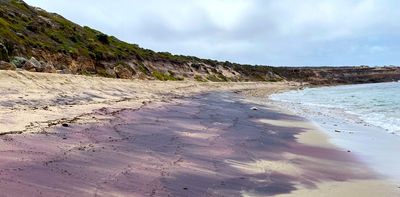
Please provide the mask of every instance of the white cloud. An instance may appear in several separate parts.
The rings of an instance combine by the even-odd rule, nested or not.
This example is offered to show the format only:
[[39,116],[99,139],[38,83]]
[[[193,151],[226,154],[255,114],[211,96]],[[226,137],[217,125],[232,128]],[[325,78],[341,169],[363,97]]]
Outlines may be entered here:
[[400,64],[398,59],[400,39],[397,35],[400,30],[400,23],[398,23],[400,2],[395,0],[237,0],[149,0],[145,1],[133,0],[118,0],[114,1],[104,0],[26,0],[30,4],[39,6],[50,11],[58,13],[82,25],[87,25],[116,36],[129,42],[137,43],[144,47],[160,51],[169,51],[179,54],[195,55],[207,58],[213,58],[244,63],[283,65],[303,65]]

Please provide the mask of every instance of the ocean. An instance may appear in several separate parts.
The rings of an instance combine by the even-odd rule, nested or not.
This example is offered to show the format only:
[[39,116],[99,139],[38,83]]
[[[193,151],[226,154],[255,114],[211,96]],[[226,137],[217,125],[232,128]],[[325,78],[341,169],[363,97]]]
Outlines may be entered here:
[[372,125],[379,128],[388,133],[400,135],[400,82],[394,82],[392,83],[364,84],[362,85],[349,85],[332,87],[314,88],[310,88],[300,91],[292,91],[280,94],[271,95],[271,100],[282,102],[290,109],[307,117],[313,119],[313,116],[325,116],[343,120],[351,123]]
[[378,173],[397,181],[400,181],[400,157],[397,156],[400,149],[400,82],[337,86],[333,87],[309,88],[302,90],[286,92],[272,95],[269,99],[273,103],[308,119],[321,128],[329,137],[330,142],[345,151],[350,152],[367,164]]

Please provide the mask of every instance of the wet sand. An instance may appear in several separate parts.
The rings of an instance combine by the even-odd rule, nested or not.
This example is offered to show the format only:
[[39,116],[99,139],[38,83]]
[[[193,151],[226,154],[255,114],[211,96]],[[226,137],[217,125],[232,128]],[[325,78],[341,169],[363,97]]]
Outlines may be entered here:
[[[247,89],[247,85],[237,89],[231,94],[232,88],[226,88],[221,92],[215,92],[209,87],[190,92],[193,86],[183,91],[187,94],[174,93],[167,97],[163,90],[170,93],[165,84],[175,87],[180,84],[164,83],[158,92],[148,92],[154,96],[127,102],[123,105],[108,103],[95,103],[97,107],[85,108],[86,104],[74,105],[75,110],[66,110],[65,115],[84,113],[74,118],[68,118],[43,127],[38,130],[28,130],[15,134],[8,134],[0,136],[0,191],[7,196],[271,196],[275,195],[290,196],[388,196],[400,196],[400,191],[396,185],[392,184],[360,162],[351,153],[329,144],[326,136],[310,123],[299,117],[272,106],[261,105],[244,98],[238,89]],[[282,89],[280,85],[256,85],[263,89],[269,87],[273,92]],[[147,90],[138,88],[135,95],[140,96],[137,92]],[[139,105],[127,107],[135,102]],[[29,111],[34,114],[42,111]]]

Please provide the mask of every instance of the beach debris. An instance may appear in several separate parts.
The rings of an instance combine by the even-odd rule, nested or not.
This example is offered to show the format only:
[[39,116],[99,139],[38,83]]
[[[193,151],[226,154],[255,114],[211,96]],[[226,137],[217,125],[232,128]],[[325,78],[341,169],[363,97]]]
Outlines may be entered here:
[[352,151],[349,150],[346,152],[350,153]]
[[335,130],[335,132],[340,133],[342,132],[339,130]]
[[183,190],[188,190],[188,188],[186,187],[184,187]]
[[63,123],[62,126],[65,127],[69,127],[69,124],[65,123]]
[[257,107],[253,107],[251,108],[250,109],[255,111],[259,109]]

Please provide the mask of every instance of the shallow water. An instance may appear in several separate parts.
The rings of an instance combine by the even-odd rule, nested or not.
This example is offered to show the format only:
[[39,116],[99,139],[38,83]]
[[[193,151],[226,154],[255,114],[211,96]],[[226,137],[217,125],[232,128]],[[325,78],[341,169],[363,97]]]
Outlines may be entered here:
[[340,118],[348,121],[360,124],[367,124],[379,127],[388,132],[400,135],[400,83],[396,82],[392,83],[369,84],[359,85],[353,85],[332,87],[316,88],[311,88],[300,91],[293,91],[271,96],[272,100],[288,103],[289,107],[298,112],[302,112],[306,115],[319,114]]

